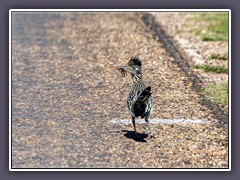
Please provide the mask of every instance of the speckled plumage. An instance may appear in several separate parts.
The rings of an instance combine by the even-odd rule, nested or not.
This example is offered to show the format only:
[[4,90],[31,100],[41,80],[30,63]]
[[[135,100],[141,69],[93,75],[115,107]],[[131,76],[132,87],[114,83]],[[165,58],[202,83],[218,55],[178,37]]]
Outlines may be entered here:
[[[129,62],[128,62],[127,66],[122,66],[118,68],[121,72],[125,71],[131,74],[132,75],[133,83],[127,98],[127,104],[132,117],[132,121],[134,128],[135,133],[136,131],[135,122],[135,118],[140,116],[141,118],[145,118],[145,120],[148,124],[149,125],[149,123],[148,119],[150,115],[152,107],[152,100],[151,87],[146,85],[142,79],[142,75],[141,68],[142,64],[139,58],[135,56],[135,57],[130,58]],[[152,134],[151,130],[149,126],[150,132],[150,134]]]

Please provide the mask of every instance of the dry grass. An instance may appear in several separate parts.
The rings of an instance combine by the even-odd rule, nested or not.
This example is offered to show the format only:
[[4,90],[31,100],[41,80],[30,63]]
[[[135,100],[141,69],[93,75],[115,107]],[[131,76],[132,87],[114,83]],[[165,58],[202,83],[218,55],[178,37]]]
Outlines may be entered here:
[[219,104],[228,105],[228,85],[227,83],[223,83],[218,85],[214,84],[210,84],[206,86],[203,90],[203,92],[207,98],[212,100]]

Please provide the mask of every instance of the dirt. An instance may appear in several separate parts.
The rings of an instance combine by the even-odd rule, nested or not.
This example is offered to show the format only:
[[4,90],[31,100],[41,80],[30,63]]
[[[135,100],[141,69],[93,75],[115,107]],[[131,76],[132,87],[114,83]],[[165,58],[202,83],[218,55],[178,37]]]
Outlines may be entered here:
[[[163,29],[168,33],[168,36],[172,38],[175,44],[179,46],[179,48],[188,55],[187,61],[192,65],[201,65],[205,64],[218,66],[223,67],[228,67],[228,61],[214,60],[209,60],[209,57],[213,54],[219,54],[224,55],[222,54],[228,53],[228,42],[222,41],[205,41],[201,40],[201,37],[191,32],[199,27],[206,26],[206,22],[202,21],[197,21],[191,20],[197,17],[196,12],[162,12],[160,13],[156,12],[152,14],[156,17],[156,22],[160,24]],[[195,72],[202,81],[204,85],[211,84],[209,83],[217,84],[224,83],[228,82],[228,74],[206,73],[201,70],[195,70]]]

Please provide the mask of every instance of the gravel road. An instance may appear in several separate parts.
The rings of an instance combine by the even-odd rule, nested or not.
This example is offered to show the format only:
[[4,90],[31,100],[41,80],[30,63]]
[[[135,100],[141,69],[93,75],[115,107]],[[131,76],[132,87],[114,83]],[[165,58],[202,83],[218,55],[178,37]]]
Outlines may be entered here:
[[[73,12],[42,12],[35,13],[13,12],[12,17],[12,146],[12,168],[228,168],[228,118],[226,113],[219,110],[218,106],[204,99],[198,91],[198,79],[193,73],[181,54],[168,37],[166,32],[162,31],[150,16],[142,13],[100,12],[83,13]],[[209,121],[211,123],[201,124],[151,124],[156,138],[148,138],[147,124],[136,124],[139,135],[138,140],[132,136],[133,130],[132,124],[111,123],[111,119],[131,119],[126,104],[126,99],[131,82],[131,78],[127,76],[125,85],[120,89],[123,80],[120,74],[114,70],[113,66],[126,64],[129,58],[138,54],[143,64],[143,74],[145,82],[152,87],[154,102],[151,118],[158,119],[187,119]]]

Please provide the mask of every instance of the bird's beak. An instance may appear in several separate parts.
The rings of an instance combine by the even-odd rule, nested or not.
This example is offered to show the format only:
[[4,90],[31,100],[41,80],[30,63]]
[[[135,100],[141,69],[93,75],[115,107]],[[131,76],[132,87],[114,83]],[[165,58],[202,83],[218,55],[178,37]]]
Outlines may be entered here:
[[127,73],[126,68],[128,67],[126,66],[117,66],[116,69],[125,77]]
[[117,66],[116,69],[119,70],[126,70],[127,68],[127,66]]

